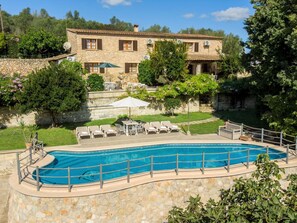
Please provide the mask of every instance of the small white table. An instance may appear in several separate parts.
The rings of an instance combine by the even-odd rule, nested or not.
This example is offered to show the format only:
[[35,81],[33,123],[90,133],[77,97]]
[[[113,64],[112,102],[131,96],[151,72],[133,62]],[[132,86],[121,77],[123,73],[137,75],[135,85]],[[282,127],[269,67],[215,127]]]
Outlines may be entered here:
[[134,121],[122,121],[124,129],[125,132],[128,137],[129,135],[129,128],[134,129],[135,129],[135,135],[138,135],[137,128],[139,124],[138,122]]

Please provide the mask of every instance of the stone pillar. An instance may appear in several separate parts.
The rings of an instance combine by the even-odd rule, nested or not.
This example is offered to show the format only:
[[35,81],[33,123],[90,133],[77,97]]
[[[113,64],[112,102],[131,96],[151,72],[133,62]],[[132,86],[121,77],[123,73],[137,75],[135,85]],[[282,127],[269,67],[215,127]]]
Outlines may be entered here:
[[201,72],[201,64],[199,62],[196,66],[196,74],[200,74]]

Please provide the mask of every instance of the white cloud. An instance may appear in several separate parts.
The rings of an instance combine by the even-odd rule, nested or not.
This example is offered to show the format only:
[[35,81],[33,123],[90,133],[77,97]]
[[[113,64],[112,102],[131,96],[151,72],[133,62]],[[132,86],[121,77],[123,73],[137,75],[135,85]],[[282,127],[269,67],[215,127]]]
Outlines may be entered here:
[[183,15],[184,18],[189,19],[194,17],[195,15],[192,13],[187,13]]
[[127,6],[131,5],[131,1],[129,0],[101,0],[101,4],[102,3],[104,7],[108,7],[112,6],[123,5]]
[[214,12],[212,14],[216,19],[218,21],[224,21],[233,20],[231,21],[241,20],[247,18],[249,15],[249,9],[247,8],[236,7],[232,7],[225,10]]
[[201,18],[207,18],[209,16],[206,14],[202,14],[198,17]]

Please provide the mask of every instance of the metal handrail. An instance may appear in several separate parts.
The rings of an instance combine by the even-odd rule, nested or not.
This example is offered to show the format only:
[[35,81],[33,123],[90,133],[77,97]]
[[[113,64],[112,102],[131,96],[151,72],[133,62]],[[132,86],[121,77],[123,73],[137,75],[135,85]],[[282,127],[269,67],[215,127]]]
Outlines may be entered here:
[[[227,154],[227,159],[207,160],[207,163],[212,163],[216,162],[225,163],[224,167],[229,174],[232,161],[242,159],[247,161],[241,163],[245,164],[246,162],[246,167],[249,168],[249,162],[255,157],[259,155],[257,154],[254,155],[250,154],[251,151],[260,150],[259,148],[244,149],[246,150],[215,153],[208,153],[186,154],[180,154],[166,155],[166,157],[176,157],[176,161],[164,162],[154,162],[154,159],[165,157],[164,155],[160,156],[152,156],[145,157],[143,158],[133,159],[121,162],[111,163],[107,165],[106,164],[102,164],[94,166],[90,166],[70,168],[36,168],[36,173],[32,173],[32,177],[36,179],[36,186],[38,191],[42,185],[41,178],[48,179],[68,179],[68,190],[71,191],[71,179],[83,177],[99,176],[100,188],[103,188],[103,175],[114,173],[116,172],[127,171],[126,176],[128,184],[130,181],[130,176],[136,174],[148,172],[153,178],[154,168],[155,165],[176,164],[175,168],[172,167],[168,170],[174,170],[178,176],[180,166],[178,164],[187,163],[194,163],[199,165],[188,169],[200,169],[203,175],[205,171],[205,156],[209,155],[220,154]],[[41,170],[50,170],[48,169],[61,170],[68,171],[68,175],[62,176],[54,176],[42,175]],[[96,168],[99,170],[98,172],[90,173],[83,175],[70,175],[70,170],[85,169],[89,169],[91,168]],[[102,167],[120,164],[124,164],[122,163],[127,163],[127,167],[119,169],[108,171],[103,171]],[[192,156],[195,158],[202,156],[202,160],[179,160],[178,157],[181,156]],[[134,166],[130,166],[130,162],[133,160],[146,160],[143,165]],[[150,170],[138,172],[134,173],[130,171],[133,169],[137,169],[150,166]],[[245,156],[235,157],[231,157],[231,154],[238,153],[242,153],[246,152],[248,154]],[[285,154],[285,152],[275,153],[271,153],[270,150],[265,151],[271,155],[276,154]],[[288,162],[288,153],[286,157],[286,162]],[[118,176],[122,178],[126,175]]]
[[[255,159],[259,154],[251,154],[250,151],[256,151],[264,149],[262,148],[250,148],[237,151],[210,153],[179,154],[174,154],[155,156],[149,156],[127,160],[119,162],[100,164],[91,166],[59,168],[36,167],[32,165],[32,160],[31,160],[24,165],[21,161],[25,159],[32,159],[32,155],[33,148],[25,150],[23,153],[17,153],[17,163],[19,184],[23,179],[30,175],[34,179],[36,180],[36,187],[38,191],[42,185],[42,178],[47,179],[67,179],[68,190],[71,191],[72,186],[71,179],[83,177],[89,177],[94,176],[99,177],[100,188],[103,188],[104,181],[103,176],[109,174],[123,172],[125,174],[120,173],[117,177],[127,177],[127,183],[130,183],[130,176],[136,174],[144,173],[148,172],[151,177],[153,177],[156,166],[170,164],[169,168],[165,171],[175,171],[177,176],[179,174],[180,164],[190,163],[197,164],[188,169],[199,169],[204,175],[205,171],[205,163],[220,162],[229,174],[230,170],[231,162],[241,159],[246,161],[240,163],[245,165],[248,169],[251,161]],[[296,154],[297,156],[297,140],[294,142],[285,137],[295,137],[290,135],[286,135],[281,132],[277,132],[253,127],[237,123],[243,127],[241,128],[244,132],[257,135],[257,139],[263,142],[268,142],[285,147],[286,152],[271,152],[267,147],[266,152],[271,155],[282,154],[286,154],[286,163],[289,163],[289,155],[291,148],[295,148]],[[48,170],[58,170],[66,173],[61,176],[56,176],[42,175],[42,171],[46,171]],[[71,171],[76,170],[82,170],[84,169],[95,169],[94,172],[78,175],[71,175]],[[214,160],[206,160],[207,155],[223,155],[226,154],[226,158]],[[235,157],[233,156],[237,153],[246,153],[246,155]],[[28,166],[37,171],[29,173]],[[41,151],[37,151],[35,152],[40,153],[43,158],[43,146]],[[26,154],[25,158],[19,156],[24,154],[29,151],[28,155]],[[142,160],[139,164],[131,165],[135,162],[139,161]],[[166,157],[170,157],[169,161],[164,162]],[[278,141],[272,141],[266,138],[272,138]],[[22,172],[22,170],[26,169],[28,173]],[[110,170],[104,169],[105,166]],[[271,133],[271,135],[267,135],[267,133]],[[122,169],[116,169],[120,167]],[[183,170],[186,167],[182,167]],[[231,123],[238,124],[233,122]]]
[[[242,127],[243,132],[245,132],[249,134],[254,134],[258,137],[253,136],[253,138],[261,141],[262,142],[267,142],[278,145],[286,147],[286,146],[288,143],[297,144],[297,137],[292,135],[283,133],[282,131],[280,132],[275,131],[262,128],[257,128],[246,125],[242,123],[239,123],[228,120],[229,123],[237,125]],[[278,141],[272,141],[268,139],[267,138],[272,138],[272,137],[277,140],[280,140]],[[296,140],[294,141],[288,139],[288,137],[289,137]],[[297,151],[297,145],[295,147],[296,153]],[[271,135],[267,135],[267,133],[272,133]],[[283,143],[286,142],[287,144],[285,144]]]

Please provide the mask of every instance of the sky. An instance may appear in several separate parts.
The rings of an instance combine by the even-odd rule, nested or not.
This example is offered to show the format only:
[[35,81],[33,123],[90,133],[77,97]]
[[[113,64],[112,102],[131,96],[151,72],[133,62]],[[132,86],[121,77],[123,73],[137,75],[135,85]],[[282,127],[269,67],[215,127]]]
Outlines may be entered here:
[[38,11],[42,8],[46,9],[50,16],[53,16],[59,19],[65,18],[66,12],[77,10],[84,19],[89,20],[94,20],[103,23],[109,23],[109,19],[114,16],[123,21],[139,25],[140,30],[148,28],[152,25],[157,24],[169,27],[171,31],[175,33],[183,29],[192,27],[197,29],[202,28],[210,28],[216,30],[221,29],[228,33],[232,33],[239,36],[245,41],[247,38],[247,34],[244,28],[244,20],[254,12],[250,0],[0,0],[1,8],[12,15],[18,14],[23,9],[27,7],[31,8],[31,12]]

